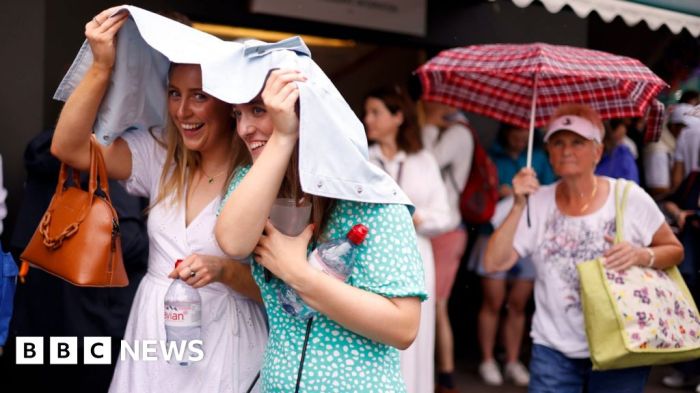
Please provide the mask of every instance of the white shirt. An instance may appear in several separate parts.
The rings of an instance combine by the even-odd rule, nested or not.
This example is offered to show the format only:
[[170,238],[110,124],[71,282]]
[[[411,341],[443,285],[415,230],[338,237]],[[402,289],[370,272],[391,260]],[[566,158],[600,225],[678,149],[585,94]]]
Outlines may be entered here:
[[461,215],[459,209],[459,201],[461,193],[465,186],[470,172],[473,159],[474,145],[474,139],[470,130],[462,124],[454,124],[443,131],[441,136],[437,126],[427,123],[422,130],[422,136],[424,147],[433,154],[438,163],[447,192],[450,212],[450,222],[449,229],[455,229],[461,222]]
[[386,171],[398,184],[415,206],[415,213],[422,223],[415,229],[419,235],[430,237],[441,233],[449,229],[451,219],[448,204],[446,188],[442,180],[436,159],[429,152],[424,149],[416,153],[408,155],[401,150],[390,160],[383,155],[379,144],[369,146],[369,160]]
[[676,144],[675,138],[667,128],[663,127],[660,139],[656,142],[650,143],[644,148],[643,155],[643,161],[645,176],[645,183],[647,187],[660,188],[669,188],[671,185],[671,171],[673,163],[673,157]]
[[658,188],[669,188],[671,185],[671,175],[670,177],[671,168],[673,164],[672,153],[659,150],[655,150],[653,151],[645,152],[644,157],[645,183],[647,187]]
[[[569,358],[585,358],[589,357],[580,297],[580,282],[576,265],[601,256],[610,246],[603,236],[615,234],[615,205],[614,198],[615,180],[606,178],[610,185],[610,192],[604,205],[596,212],[580,217],[566,216],[559,212],[555,199],[555,191],[557,183],[542,187],[529,198],[531,225],[528,229],[525,213],[521,218],[515,235],[513,247],[520,257],[530,256],[536,268],[535,300],[536,310],[533,318],[531,335],[535,343],[560,351]],[[654,234],[664,222],[664,216],[650,196],[636,184],[631,184],[624,214],[623,234],[626,241],[638,246],[649,246]]]
[[686,177],[690,172],[700,170],[700,125],[694,124],[691,126],[685,127],[681,132],[678,138],[674,157],[676,161],[684,163],[684,177]]

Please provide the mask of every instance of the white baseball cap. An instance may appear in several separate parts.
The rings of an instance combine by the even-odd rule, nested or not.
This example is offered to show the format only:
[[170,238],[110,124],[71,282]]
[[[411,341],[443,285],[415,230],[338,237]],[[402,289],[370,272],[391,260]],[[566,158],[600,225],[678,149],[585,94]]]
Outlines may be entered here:
[[595,141],[599,143],[602,142],[602,134],[601,130],[588,120],[582,117],[573,115],[563,115],[556,119],[550,124],[544,137],[544,142],[547,142],[551,135],[559,131],[571,131],[587,139]]

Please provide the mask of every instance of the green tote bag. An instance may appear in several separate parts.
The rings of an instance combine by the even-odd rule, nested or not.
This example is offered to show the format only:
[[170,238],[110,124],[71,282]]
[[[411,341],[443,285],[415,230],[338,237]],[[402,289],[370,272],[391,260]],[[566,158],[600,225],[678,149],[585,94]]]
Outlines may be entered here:
[[[673,363],[700,357],[700,319],[697,308],[687,287],[676,267],[663,270],[635,266],[618,273],[604,268],[601,258],[577,264],[581,285],[581,296],[587,337],[593,369],[604,370]],[[623,180],[617,180],[615,186],[616,230],[615,243],[623,241],[623,219],[630,184]],[[624,185],[624,191],[620,200],[620,190]]]

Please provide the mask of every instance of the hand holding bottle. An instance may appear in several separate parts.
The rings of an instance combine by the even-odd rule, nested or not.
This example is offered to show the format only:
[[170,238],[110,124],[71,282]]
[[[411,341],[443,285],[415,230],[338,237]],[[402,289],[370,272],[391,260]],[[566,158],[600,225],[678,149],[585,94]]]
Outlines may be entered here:
[[[361,224],[357,224],[349,231],[345,237],[331,240],[320,245],[312,251],[308,259],[309,266],[330,276],[345,283],[351,274],[355,263],[355,257],[357,248],[365,239],[368,233],[368,228]],[[281,305],[285,312],[298,319],[303,320],[307,320],[317,314],[317,311],[307,305],[298,293],[288,285],[284,284],[278,288],[278,298]]]
[[[202,304],[201,297],[197,289],[185,284],[182,280],[175,278],[170,285],[164,297],[163,312],[166,335],[166,339],[169,345],[179,346],[181,348],[187,347],[188,342],[195,340],[201,340],[201,310]],[[189,349],[184,352],[184,357],[175,363],[181,366],[189,366],[193,355]],[[178,259],[175,263],[175,270],[178,270],[183,261]]]
[[221,282],[223,276],[225,263],[231,263],[230,261],[220,257],[196,254],[192,254],[186,258],[176,267],[169,273],[168,278],[179,278],[187,284],[195,288],[201,288],[213,282]]

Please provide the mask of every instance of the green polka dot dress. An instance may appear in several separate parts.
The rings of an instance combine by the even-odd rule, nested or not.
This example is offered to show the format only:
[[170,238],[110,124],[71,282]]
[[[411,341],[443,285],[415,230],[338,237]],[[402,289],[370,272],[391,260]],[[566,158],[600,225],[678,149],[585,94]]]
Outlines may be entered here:
[[[355,266],[348,282],[355,287],[387,297],[419,297],[422,301],[427,297],[424,285],[422,263],[417,249],[415,232],[408,209],[404,205],[362,203],[342,200],[338,200],[322,236],[325,240],[343,237],[356,224],[361,223],[369,227],[369,235],[357,250]],[[299,392],[355,392],[398,393],[406,391],[400,372],[399,353],[397,349],[353,333],[323,315],[318,315],[313,321],[308,342],[300,385]],[[253,275],[261,290],[269,320],[270,335],[264,356],[261,378],[263,392],[294,392],[297,381],[307,325],[306,321],[297,320],[284,312],[278,300],[277,291],[282,282],[274,277],[269,283],[264,281],[262,267],[253,262]],[[224,203],[246,174],[249,168],[242,168],[235,175],[224,198]]]

